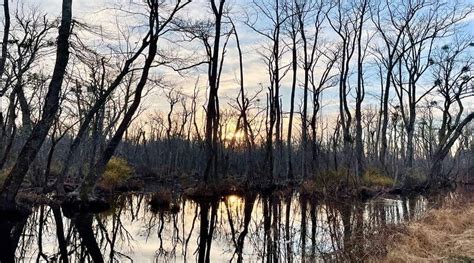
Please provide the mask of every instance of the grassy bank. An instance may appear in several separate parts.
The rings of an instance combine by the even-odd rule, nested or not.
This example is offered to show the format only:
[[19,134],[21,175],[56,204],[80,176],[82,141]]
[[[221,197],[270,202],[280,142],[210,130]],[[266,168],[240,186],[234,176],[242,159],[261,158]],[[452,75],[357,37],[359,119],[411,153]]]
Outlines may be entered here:
[[405,227],[399,229],[389,236],[387,246],[387,253],[384,257],[372,259],[376,262],[474,262],[474,198],[466,198],[466,200],[460,200],[456,199],[440,208],[431,210],[419,220],[411,222]]

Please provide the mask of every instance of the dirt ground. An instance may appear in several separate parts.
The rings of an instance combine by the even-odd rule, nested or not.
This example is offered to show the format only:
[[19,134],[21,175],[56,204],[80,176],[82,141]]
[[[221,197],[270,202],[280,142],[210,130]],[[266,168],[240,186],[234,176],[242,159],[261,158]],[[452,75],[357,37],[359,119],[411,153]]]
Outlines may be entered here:
[[381,261],[388,262],[474,262],[474,198],[469,199],[455,200],[439,209],[432,210],[419,220],[409,223],[407,227],[391,236],[388,247],[388,255]]

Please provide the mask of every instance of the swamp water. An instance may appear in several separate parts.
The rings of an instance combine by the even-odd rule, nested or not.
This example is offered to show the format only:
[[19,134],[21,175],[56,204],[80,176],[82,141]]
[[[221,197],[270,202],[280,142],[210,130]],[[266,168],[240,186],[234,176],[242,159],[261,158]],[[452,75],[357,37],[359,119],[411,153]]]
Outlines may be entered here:
[[67,257],[70,262],[171,262],[205,262],[270,262],[361,261],[372,252],[374,243],[383,241],[376,238],[379,229],[420,217],[430,208],[438,206],[461,193],[454,191],[435,195],[420,195],[409,197],[376,198],[363,202],[353,200],[329,201],[301,198],[297,194],[286,198],[258,196],[239,197],[231,195],[214,202],[196,202],[184,199],[179,201],[179,211],[172,212],[153,209],[149,204],[152,195],[121,195],[114,197],[110,210],[100,213],[72,213],[57,206],[38,206],[26,219],[16,220],[0,226],[1,258],[5,260],[12,259],[22,262],[59,262],[60,258]]

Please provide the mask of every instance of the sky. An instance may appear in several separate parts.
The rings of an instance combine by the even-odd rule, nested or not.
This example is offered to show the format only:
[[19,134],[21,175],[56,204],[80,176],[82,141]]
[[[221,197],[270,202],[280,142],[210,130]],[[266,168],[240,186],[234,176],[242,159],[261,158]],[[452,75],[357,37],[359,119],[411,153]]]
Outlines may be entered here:
[[[227,3],[235,20],[242,44],[244,61],[245,85],[250,95],[268,86],[269,78],[260,53],[264,39],[243,23],[245,13],[255,14],[255,10],[251,0],[228,0]],[[102,28],[106,31],[114,32],[114,26],[116,22],[126,26],[133,26],[141,22],[135,17],[125,16],[121,12],[119,16],[116,10],[112,10],[111,7],[125,6],[140,4],[143,0],[73,0],[73,15],[75,19]],[[238,58],[234,42],[231,38],[224,64],[224,70],[219,93],[223,104],[230,103],[238,95]],[[199,69],[187,71],[185,76],[181,76],[170,70],[164,69],[160,72],[175,86],[181,89],[183,93],[191,95],[197,78],[200,78],[199,86],[201,96],[204,96],[207,85],[205,67]],[[61,0],[46,0],[40,1],[30,0],[17,1],[27,6],[35,6],[40,10],[52,17],[60,17]],[[181,15],[195,19],[210,17],[209,2],[205,0],[194,0],[184,11]],[[156,89],[145,99],[144,105],[149,112],[157,111],[167,111],[168,106],[163,96],[163,91]],[[368,63],[366,73],[367,79],[366,84],[368,93],[365,103],[370,104],[377,104],[378,85],[379,83],[374,72],[369,68],[372,66]],[[337,109],[337,88],[333,88],[326,91],[323,95],[324,112],[330,116],[335,116]],[[284,111],[288,111],[291,88],[290,72],[287,77],[283,79],[281,90]],[[474,35],[474,14],[467,19],[470,25],[463,28],[463,33]],[[325,39],[335,38],[334,34],[329,27],[325,26]],[[296,97],[296,105],[300,104],[302,96],[302,90],[299,86]],[[187,46],[187,50],[182,53],[191,52],[193,48],[200,49],[199,44]],[[461,3],[474,4],[474,0],[465,0]],[[261,100],[264,104],[265,88],[261,94]],[[264,22],[259,22],[258,26],[265,27]],[[170,44],[161,42],[165,46]],[[317,70],[324,70],[318,66]]]

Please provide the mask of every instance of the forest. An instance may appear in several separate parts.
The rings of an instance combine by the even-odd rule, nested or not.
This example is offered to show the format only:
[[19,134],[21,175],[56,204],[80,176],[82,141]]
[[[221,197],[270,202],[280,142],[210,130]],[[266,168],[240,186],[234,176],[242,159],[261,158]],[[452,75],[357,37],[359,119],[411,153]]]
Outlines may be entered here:
[[[469,193],[468,186],[474,184],[474,25],[474,2],[469,0],[441,1],[419,0],[120,0],[91,3],[69,0],[29,1],[3,0],[1,18],[0,97],[0,239],[9,248],[0,255],[0,262],[13,262],[15,257],[28,258],[24,251],[26,236],[35,236],[39,252],[35,261],[55,261],[42,251],[42,235],[53,223],[58,246],[54,260],[103,262],[110,255],[110,262],[133,260],[122,252],[114,252],[117,235],[123,235],[121,216],[139,217],[139,210],[149,209],[141,203],[146,201],[157,214],[143,216],[160,222],[160,253],[155,253],[155,262],[190,260],[208,262],[220,259],[211,245],[216,237],[214,231],[228,237],[235,250],[226,260],[241,262],[257,259],[267,262],[364,261],[364,248],[355,245],[352,235],[376,232],[376,227],[408,220],[415,214],[427,210],[424,205],[441,203],[449,191]],[[182,242],[183,255],[176,257],[176,243],[172,253],[163,251],[162,229],[174,219],[175,231],[183,233],[186,219],[195,216],[188,239],[170,236],[165,242]],[[316,244],[322,203],[326,209],[327,236],[344,245],[320,248]],[[196,254],[187,247],[197,218],[200,224]],[[249,252],[243,248],[248,231],[255,235],[254,248],[264,247],[263,252]],[[255,213],[262,217],[263,236],[248,229]],[[384,207],[373,203],[381,196],[396,196],[399,205]],[[295,234],[290,231],[291,208],[302,221]],[[374,221],[365,228],[365,213],[376,214]],[[292,250],[301,250],[302,256],[291,258]],[[106,234],[110,223],[113,237]],[[336,227],[340,216],[343,228]]]

